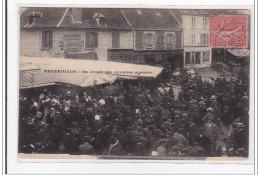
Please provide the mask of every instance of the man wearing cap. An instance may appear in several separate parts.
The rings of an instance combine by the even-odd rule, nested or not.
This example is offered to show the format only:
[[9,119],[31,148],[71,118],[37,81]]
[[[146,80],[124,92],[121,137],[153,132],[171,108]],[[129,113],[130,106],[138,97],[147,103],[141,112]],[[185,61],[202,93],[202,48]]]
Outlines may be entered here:
[[68,91],[65,96],[65,99],[66,101],[71,100],[72,102],[73,98],[70,91]]
[[220,109],[216,100],[215,99],[211,101],[211,107],[213,110],[212,114],[213,112],[213,114],[216,118],[220,118],[221,112],[220,114]]
[[213,110],[210,106],[207,110],[207,114],[203,117],[203,121],[206,122],[209,120],[207,119],[211,119],[213,122],[215,120],[215,116],[212,114]]

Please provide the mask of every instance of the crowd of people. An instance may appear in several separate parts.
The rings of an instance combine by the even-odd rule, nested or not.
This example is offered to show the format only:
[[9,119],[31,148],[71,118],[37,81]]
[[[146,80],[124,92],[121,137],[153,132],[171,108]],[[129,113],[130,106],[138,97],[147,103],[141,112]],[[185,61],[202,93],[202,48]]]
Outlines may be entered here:
[[[19,153],[61,153],[94,155],[141,156],[199,157],[204,156],[248,156],[248,125],[249,115],[248,82],[244,82],[236,78],[218,78],[213,81],[205,81],[199,76],[189,71],[179,70],[179,74],[173,75],[166,79],[159,78],[152,81],[133,80],[116,82],[119,92],[114,94],[107,94],[103,91],[104,87],[95,86],[90,89],[93,91],[71,92],[56,94],[45,88],[36,98],[20,94],[19,110]],[[181,89],[177,94],[172,84],[179,84]]]

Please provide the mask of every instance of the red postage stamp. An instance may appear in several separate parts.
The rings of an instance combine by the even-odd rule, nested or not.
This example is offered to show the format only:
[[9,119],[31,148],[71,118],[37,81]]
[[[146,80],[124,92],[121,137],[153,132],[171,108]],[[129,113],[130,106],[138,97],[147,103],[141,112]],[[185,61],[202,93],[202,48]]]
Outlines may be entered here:
[[246,47],[247,45],[247,34],[248,26],[247,19],[249,19],[245,16],[213,16],[211,17],[210,18],[210,46],[215,47]]

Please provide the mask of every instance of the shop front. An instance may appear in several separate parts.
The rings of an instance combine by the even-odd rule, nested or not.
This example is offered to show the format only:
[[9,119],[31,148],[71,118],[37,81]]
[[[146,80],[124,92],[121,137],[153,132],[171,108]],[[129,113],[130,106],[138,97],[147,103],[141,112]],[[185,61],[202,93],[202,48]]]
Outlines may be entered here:
[[157,66],[163,66],[167,64],[167,63],[171,65],[172,68],[180,67],[181,69],[183,66],[183,59],[182,61],[183,55],[183,49],[169,50],[141,50],[121,49],[108,49],[108,61],[112,61],[129,63],[142,64]]
[[185,48],[184,51],[184,68],[188,69],[191,68],[204,68],[209,67],[211,66],[212,58],[211,53],[211,49],[207,47],[205,48],[201,48],[201,47],[199,48]]

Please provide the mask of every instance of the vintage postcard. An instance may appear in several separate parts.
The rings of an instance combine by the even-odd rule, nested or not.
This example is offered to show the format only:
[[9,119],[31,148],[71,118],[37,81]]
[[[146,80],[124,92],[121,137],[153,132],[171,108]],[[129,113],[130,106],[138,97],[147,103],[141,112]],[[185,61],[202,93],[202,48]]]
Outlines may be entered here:
[[249,102],[250,42],[250,23],[251,15],[249,9],[195,9],[103,8],[55,7],[21,7],[20,12],[19,106],[19,131],[18,158],[41,159],[100,159],[191,160],[226,159],[247,160],[249,152],[249,120],[254,117],[249,115]]

